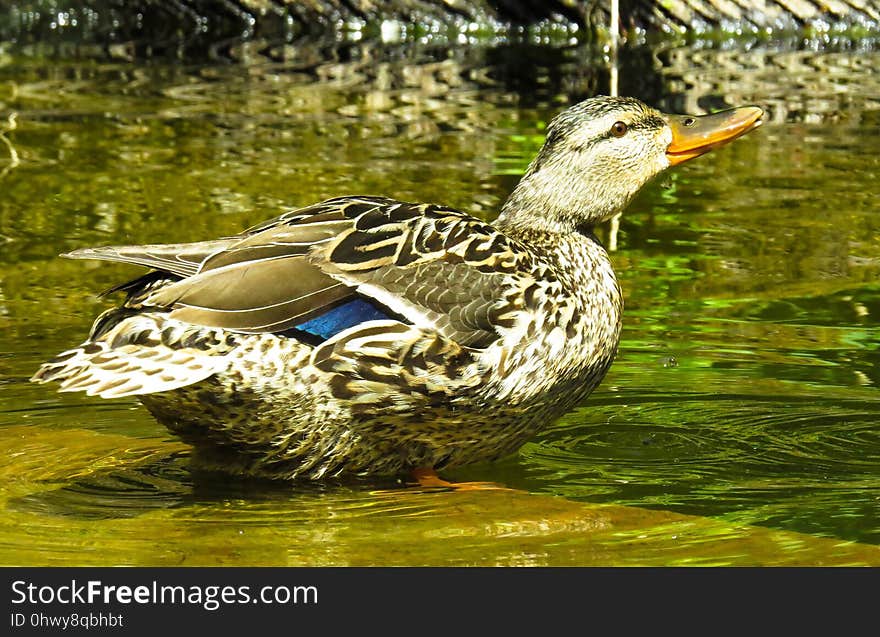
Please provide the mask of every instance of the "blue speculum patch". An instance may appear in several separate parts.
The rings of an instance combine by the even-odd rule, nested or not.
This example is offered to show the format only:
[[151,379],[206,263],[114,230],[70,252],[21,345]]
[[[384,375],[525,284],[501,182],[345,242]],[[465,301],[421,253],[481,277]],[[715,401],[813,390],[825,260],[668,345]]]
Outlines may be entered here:
[[360,299],[354,299],[332,309],[325,313],[296,326],[297,330],[303,331],[326,340],[355,325],[372,320],[388,320],[390,316],[367,301]]

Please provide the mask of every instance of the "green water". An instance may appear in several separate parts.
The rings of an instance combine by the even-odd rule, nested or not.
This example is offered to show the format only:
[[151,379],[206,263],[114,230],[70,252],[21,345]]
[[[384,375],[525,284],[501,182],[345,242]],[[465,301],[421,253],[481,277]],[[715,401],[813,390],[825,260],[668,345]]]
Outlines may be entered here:
[[622,91],[670,109],[753,101],[768,107],[768,124],[736,143],[673,171],[647,188],[622,219],[612,257],[627,299],[621,352],[606,380],[590,399],[502,462],[453,471],[447,478],[497,482],[510,490],[463,492],[422,491],[387,481],[318,486],[246,482],[189,471],[188,449],[156,424],[135,400],[107,401],[57,393],[26,381],[43,360],[83,339],[95,315],[108,305],[95,294],[138,271],[130,267],[58,259],[57,253],[89,245],[191,241],[233,233],[292,207],[343,194],[372,194],[452,205],[490,219],[535,151],[546,119],[572,101],[608,87],[602,60],[545,55],[536,76],[523,80],[487,55],[412,52],[412,59],[366,51],[326,60],[318,55],[217,65],[111,62],[22,56],[0,50],[0,125],[19,160],[0,144],[0,564],[880,564],[880,107],[880,55],[870,51],[819,54],[769,51],[633,51],[623,54]]

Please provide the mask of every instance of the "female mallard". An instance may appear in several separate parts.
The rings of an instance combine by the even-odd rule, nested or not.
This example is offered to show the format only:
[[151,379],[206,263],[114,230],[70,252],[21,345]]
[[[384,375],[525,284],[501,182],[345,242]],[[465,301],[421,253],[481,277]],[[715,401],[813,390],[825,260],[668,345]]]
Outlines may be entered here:
[[618,346],[622,299],[608,256],[591,232],[594,226],[622,210],[645,183],[666,168],[702,154],[759,126],[763,110],[750,106],[699,117],[662,114],[633,98],[594,97],[565,110],[549,124],[546,142],[492,224],[447,207],[372,197],[341,197],[293,211],[232,237],[186,244],[109,247],[78,250],[64,256],[136,263],[152,270],[110,291],[125,291],[126,301],[97,318],[85,343],[44,364],[31,380],[60,382],[61,391],[80,391],[107,398],[137,395],[155,417],[195,447],[199,458],[213,468],[252,476],[319,479],[342,474],[389,474],[407,470],[428,470],[494,459],[511,453],[552,420],[582,400],[602,381]]

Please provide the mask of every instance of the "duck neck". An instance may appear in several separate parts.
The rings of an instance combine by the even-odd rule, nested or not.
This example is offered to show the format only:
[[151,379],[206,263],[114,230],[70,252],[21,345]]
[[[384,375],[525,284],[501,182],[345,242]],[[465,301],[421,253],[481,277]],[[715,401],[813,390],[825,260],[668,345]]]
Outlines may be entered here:
[[493,224],[506,233],[517,233],[521,230],[532,233],[537,232],[557,234],[590,234],[595,224],[610,217],[623,207],[607,196],[606,188],[583,174],[576,174],[571,171],[544,168],[539,170],[531,166],[526,174],[514,189],[502,207],[501,213]]

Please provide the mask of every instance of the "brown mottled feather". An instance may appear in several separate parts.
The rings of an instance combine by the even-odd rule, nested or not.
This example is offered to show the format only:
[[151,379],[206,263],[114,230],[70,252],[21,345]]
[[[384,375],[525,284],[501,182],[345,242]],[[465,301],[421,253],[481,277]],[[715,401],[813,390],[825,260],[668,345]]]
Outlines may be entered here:
[[165,246],[115,247],[79,251],[70,255],[76,258],[96,258],[148,265],[181,278],[158,287],[140,300],[144,305],[171,309],[171,319],[246,333],[283,332],[345,301],[364,295],[411,322],[432,325],[441,333],[463,345],[483,347],[497,337],[493,321],[516,264],[530,258],[527,251],[489,225],[450,208],[399,202],[385,198],[355,197],[334,199],[288,213],[233,237],[211,242]]

